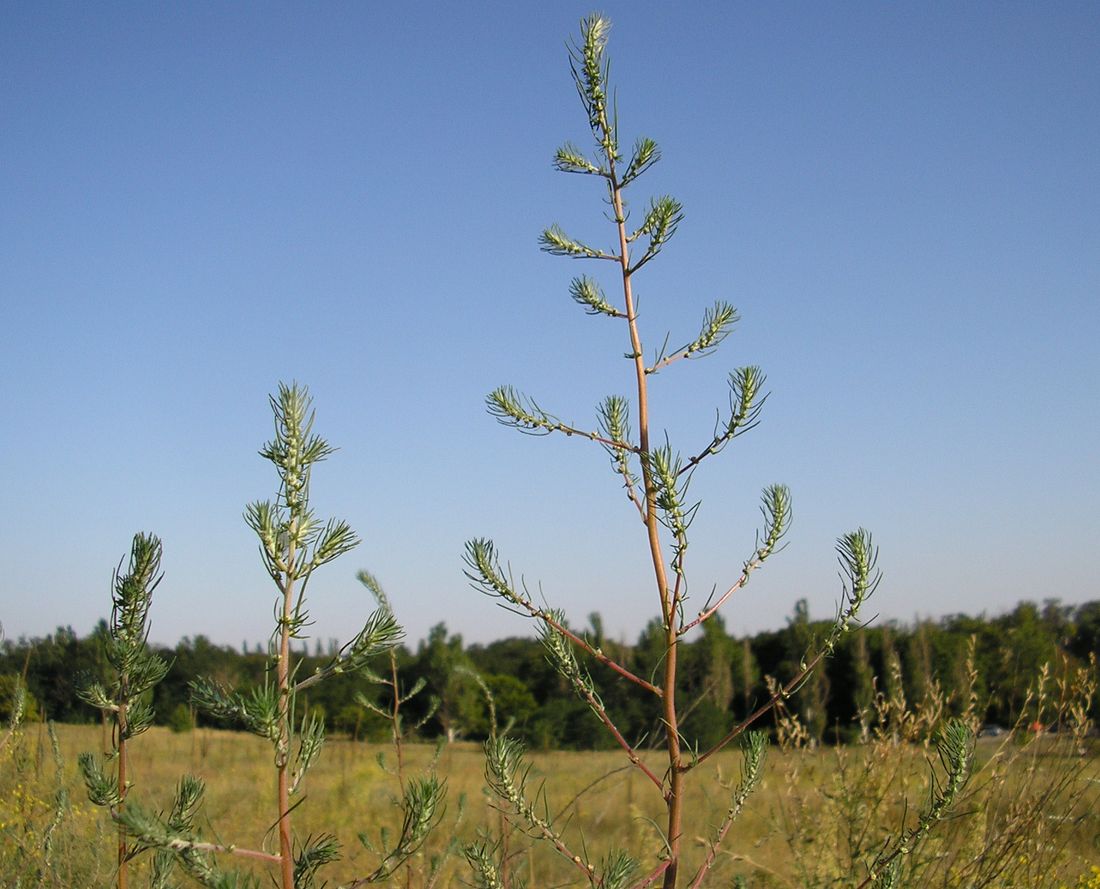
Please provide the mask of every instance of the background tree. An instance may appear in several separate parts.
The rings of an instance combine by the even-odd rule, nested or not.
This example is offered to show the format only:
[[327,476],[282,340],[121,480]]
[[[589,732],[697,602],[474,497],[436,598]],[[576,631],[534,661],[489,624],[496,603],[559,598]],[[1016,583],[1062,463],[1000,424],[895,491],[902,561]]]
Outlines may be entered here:
[[420,644],[414,670],[425,679],[432,696],[438,703],[435,709],[435,718],[448,742],[454,741],[482,718],[484,705],[476,687],[461,671],[473,669],[473,665],[464,650],[461,636],[449,634],[444,623],[439,623],[431,628],[426,641]]
[[932,692],[935,679],[929,627],[929,622],[925,620],[918,620],[908,637],[905,649],[904,667],[907,679],[909,698],[915,702],[924,702]]
[[853,635],[849,646],[853,653],[848,681],[851,689],[852,714],[861,720],[871,711],[874,695],[874,674],[871,666],[868,642],[865,632]]
[[752,704],[761,678],[760,671],[750,638],[746,637],[741,640],[739,656],[735,662],[736,668],[736,677],[735,684],[740,689],[741,703],[740,718],[746,718],[752,709]]
[[1071,632],[1068,639],[1068,649],[1073,655],[1082,660],[1087,660],[1089,656],[1100,656],[1100,601],[1087,602],[1076,609]]
[[[817,743],[822,740],[828,720],[827,705],[829,686],[826,670],[814,670],[806,676],[794,704],[799,720],[808,732],[812,742]],[[787,658],[782,672],[787,675],[797,673],[817,644],[821,628],[814,625],[810,619],[807,600],[801,599],[795,603],[794,612],[788,623],[787,634]]]

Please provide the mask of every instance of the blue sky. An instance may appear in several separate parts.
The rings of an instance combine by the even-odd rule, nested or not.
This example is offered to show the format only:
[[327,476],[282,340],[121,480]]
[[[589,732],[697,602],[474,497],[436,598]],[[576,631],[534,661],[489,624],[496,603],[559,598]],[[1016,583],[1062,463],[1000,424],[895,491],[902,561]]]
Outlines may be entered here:
[[[632,391],[624,328],[585,315],[566,295],[569,278],[589,268],[538,252],[536,234],[552,221],[598,243],[612,242],[596,182],[553,172],[549,158],[562,141],[589,144],[563,48],[588,8],[557,4],[5,4],[0,39],[0,391],[2,475],[0,617],[8,636],[41,635],[64,623],[85,634],[109,608],[110,573],[139,529],[163,536],[165,577],[153,609],[155,641],[202,633],[226,644],[266,639],[274,597],[241,514],[245,503],[273,495],[275,474],[255,453],[272,431],[266,397],[281,379],[311,386],[320,430],[340,451],[314,473],[313,500],[320,514],[346,518],[364,539],[360,549],[318,573],[312,593],[316,637],[348,637],[371,606],[353,575],[366,566],[384,582],[413,640],[439,620],[476,642],[530,629],[466,587],[460,559],[465,539],[489,535],[513,567],[579,623],[598,609],[611,633],[631,639],[656,610],[641,532],[599,449],[571,439],[531,440],[499,427],[483,411],[485,393],[512,383],[564,418],[588,426],[603,395]],[[778,480],[791,486],[796,514],[789,545],[723,612],[733,633],[780,625],[800,596],[827,617],[839,593],[832,547],[837,535],[863,524],[875,533],[886,578],[871,609],[885,618],[1003,610],[1023,598],[1096,599],[1100,349],[1100,8],[1093,4],[610,4],[612,69],[624,142],[646,134],[661,144],[665,159],[634,187],[634,203],[669,192],[686,205],[678,238],[637,279],[648,346],[690,337],[715,298],[733,302],[744,319],[715,357],[670,368],[653,380],[654,424],[686,452],[706,441],[730,368],[760,363],[772,393],[760,426],[698,472],[693,491],[702,501],[689,561],[696,597],[733,579],[752,548],[759,489]]]

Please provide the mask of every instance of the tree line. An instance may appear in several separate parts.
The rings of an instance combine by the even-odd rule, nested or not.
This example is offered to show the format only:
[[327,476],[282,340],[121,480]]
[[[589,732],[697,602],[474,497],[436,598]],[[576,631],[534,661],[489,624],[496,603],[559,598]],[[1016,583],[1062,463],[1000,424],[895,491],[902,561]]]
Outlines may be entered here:
[[[1029,690],[1045,663],[1056,676],[1100,653],[1100,600],[1074,606],[1048,599],[1042,604],[1024,601],[1008,612],[994,617],[959,614],[907,624],[883,621],[845,638],[823,668],[813,673],[790,705],[816,741],[848,740],[858,733],[859,714],[872,708],[876,695],[905,700],[912,707],[938,698],[949,712],[964,707],[963,694],[975,693],[986,723],[1011,726],[1026,711]],[[470,646],[440,622],[414,648],[400,647],[397,658],[401,685],[408,690],[422,682],[425,692],[408,701],[406,718],[423,739],[485,739],[491,726],[486,690],[491,694],[498,719],[514,735],[537,749],[585,749],[612,744],[586,703],[576,698],[547,659],[540,640],[516,637]],[[679,697],[690,705],[681,729],[689,742],[707,746],[767,698],[767,679],[792,676],[817,635],[828,631],[832,621],[812,620],[803,599],[782,628],[739,638],[729,634],[720,618],[704,623],[698,636],[682,647]],[[90,722],[99,715],[75,694],[80,683],[105,674],[104,620],[84,639],[65,626],[44,637],[5,640],[0,647],[0,716],[4,716],[18,676],[30,694],[30,717],[66,722]],[[174,648],[154,647],[171,664],[166,677],[152,692],[157,721],[182,731],[195,726],[189,683],[204,676],[230,687],[263,681],[266,652],[215,644],[202,635],[183,638]],[[329,729],[359,739],[387,739],[390,725],[360,702],[363,697],[385,708],[387,688],[371,680],[368,674],[341,675],[310,690],[302,705],[323,714]],[[660,662],[665,635],[655,619],[632,645],[606,637],[601,616],[592,613],[582,631],[594,646],[628,668]],[[657,739],[662,725],[649,725],[637,685],[603,677],[603,702],[625,732],[635,739]],[[298,655],[300,676],[325,667],[336,653],[334,644],[315,640]],[[594,661],[583,665],[596,674],[600,668]],[[390,668],[379,662],[377,673]]]

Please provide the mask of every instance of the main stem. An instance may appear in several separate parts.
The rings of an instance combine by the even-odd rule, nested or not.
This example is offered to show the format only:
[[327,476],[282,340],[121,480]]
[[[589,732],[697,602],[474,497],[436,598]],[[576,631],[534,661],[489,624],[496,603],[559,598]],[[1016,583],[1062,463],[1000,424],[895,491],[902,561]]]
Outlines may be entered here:
[[[117,774],[119,803],[117,808],[120,814],[124,807],[127,790],[127,760],[128,754],[126,737],[128,729],[128,715],[124,697],[127,684],[124,679],[121,685],[122,689],[117,714],[117,730],[119,734],[117,755],[118,757]],[[118,889],[128,889],[128,854],[125,829],[119,823],[117,854],[118,858],[117,885]]]
[[397,761],[397,773],[399,784],[404,790],[403,749],[403,742],[400,721],[400,707],[401,703],[398,680],[398,668],[396,655],[391,648],[390,653],[391,678],[393,694],[392,719],[392,735]]
[[668,759],[668,787],[665,791],[669,864],[664,873],[663,889],[675,889],[681,847],[682,799],[683,774],[675,697],[677,669],[678,634],[676,624],[677,604],[674,593],[670,593],[659,534],[656,497],[650,462],[647,378],[633,295],[626,225],[621,186],[617,179],[613,160],[609,159],[611,172],[609,182],[620,242],[620,258],[625,306],[637,381],[639,425],[639,445],[645,500],[644,518],[657,587],[660,598],[666,642],[665,667],[662,688],[662,697]]
[[277,668],[277,678],[279,693],[279,738],[276,756],[278,809],[278,829],[280,848],[280,864],[282,889],[294,889],[289,789],[290,709],[290,639],[294,580],[295,548],[294,541],[298,523],[296,517],[291,520],[288,537],[287,568],[283,585],[283,605],[280,626],[279,653]]

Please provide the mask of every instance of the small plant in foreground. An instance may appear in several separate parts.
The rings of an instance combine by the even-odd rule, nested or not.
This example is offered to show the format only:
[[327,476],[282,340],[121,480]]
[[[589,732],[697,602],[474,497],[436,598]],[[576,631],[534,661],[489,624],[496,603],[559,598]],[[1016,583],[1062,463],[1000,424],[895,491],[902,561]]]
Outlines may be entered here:
[[[615,231],[615,247],[605,248],[578,241],[555,224],[541,233],[541,249],[553,255],[611,265],[621,297],[611,300],[595,277],[574,277],[569,294],[589,315],[605,317],[624,326],[634,381],[634,398],[611,394],[598,407],[596,429],[567,423],[509,385],[497,388],[487,398],[489,412],[505,425],[535,435],[561,434],[601,445],[639,520],[652,567],[663,645],[649,675],[630,670],[583,635],[571,630],[563,613],[541,604],[503,567],[492,540],[475,538],[466,545],[467,575],[475,587],[539,622],[547,656],[664,801],[665,815],[660,848],[646,867],[624,852],[612,850],[602,861],[594,861],[586,848],[574,848],[527,792],[522,748],[508,737],[494,738],[487,745],[487,778],[508,818],[558,850],[591,886],[612,889],[649,886],[661,879],[665,888],[702,885],[714,864],[719,847],[759,779],[765,752],[763,736],[747,730],[773,706],[794,694],[857,622],[860,609],[878,584],[877,552],[867,531],[860,529],[841,537],[837,546],[844,583],[844,598],[831,628],[813,651],[805,652],[794,675],[776,686],[772,696],[707,749],[694,749],[681,736],[685,708],[678,700],[678,651],[686,635],[713,617],[779,547],[791,524],[791,500],[787,487],[774,484],[763,491],[761,511],[765,522],[737,577],[725,589],[689,613],[688,553],[690,528],[700,505],[689,497],[689,487],[700,465],[757,424],[766,397],[764,373],[756,366],[740,367],[729,374],[729,408],[717,421],[711,437],[686,452],[677,451],[668,432],[655,436],[648,389],[653,376],[675,363],[713,354],[739,319],[733,306],[720,300],[704,312],[699,333],[671,351],[666,344],[647,356],[642,338],[633,279],[666,248],[684,218],[680,203],[669,195],[653,198],[632,230],[624,192],[661,157],[657,144],[649,138],[638,138],[628,156],[622,149],[611,93],[605,51],[609,22],[595,14],[582,22],[580,40],[570,52],[572,74],[595,145],[594,156],[568,142],[555,152],[555,168],[600,181]],[[699,767],[737,739],[742,739],[743,772],[722,822],[712,829],[705,854],[692,873],[683,873],[686,784]],[[641,756],[640,741],[625,737],[605,705],[596,681],[580,658],[593,661],[647,693],[662,725],[666,765],[654,768]],[[955,798],[965,731],[953,728],[943,741],[952,765],[951,793],[938,793],[929,811],[936,815]],[[477,885],[496,886],[505,872],[489,844],[470,849]],[[899,848],[923,839],[925,821],[919,834],[902,834]],[[891,852],[881,863],[884,868],[896,859]],[[631,426],[631,412],[637,416],[637,435]]]
[[[405,747],[411,734],[419,730],[436,712],[439,699],[431,698],[424,715],[411,724],[407,724],[401,708],[425,689],[427,682],[421,677],[408,689],[403,689],[400,680],[396,646],[388,651],[388,674],[384,675],[365,667],[362,673],[371,683],[387,689],[388,702],[378,703],[360,692],[356,696],[357,702],[389,723],[391,740],[396,762],[392,770],[387,765],[384,754],[379,753],[378,761],[381,768],[393,775],[401,792],[401,799],[396,801],[403,816],[398,842],[387,851],[388,831],[383,830],[378,848],[380,862],[377,869],[359,883],[380,882],[392,876],[399,867],[404,867],[406,888],[413,883],[413,859],[442,812],[446,786],[436,775],[434,758],[423,777],[406,779]],[[442,866],[455,849],[456,842],[453,838],[441,854],[432,855],[421,870],[419,884],[426,889],[433,887],[442,874]],[[392,613],[390,601],[378,580],[364,569],[356,576],[374,597],[380,608]],[[372,852],[376,847],[366,834],[360,833],[360,841]]]
[[[133,539],[127,573],[114,575],[111,618],[103,644],[106,660],[113,672],[108,685],[93,680],[82,687],[80,697],[106,714],[112,727],[112,746],[107,759],[114,762],[113,772],[105,771],[97,757],[88,752],[79,756],[79,764],[90,799],[94,804],[106,807],[117,822],[117,887],[126,889],[129,884],[129,862],[151,848],[149,843],[140,841],[130,846],[122,819],[133,782],[129,768],[129,748],[131,740],[152,726],[154,713],[149,703],[153,687],[165,677],[170,664],[148,649],[149,615],[153,593],[161,579],[162,544],[155,535],[137,534]],[[183,828],[188,826],[201,797],[202,784],[187,778],[181,786],[169,821]],[[154,856],[150,885],[156,889],[167,887],[175,857],[161,848]]]
[[[275,466],[280,482],[276,500],[249,504],[244,517],[259,539],[263,563],[276,588],[275,628],[271,637],[264,685],[247,690],[228,689],[210,678],[192,682],[193,702],[213,717],[238,723],[271,743],[276,787],[272,822],[278,844],[278,852],[203,841],[190,824],[174,823],[132,806],[117,815],[130,834],[150,845],[174,851],[187,873],[208,887],[257,885],[252,877],[219,869],[215,856],[218,852],[268,864],[275,872],[272,877],[281,889],[311,889],[321,867],[339,858],[340,843],[332,833],[295,839],[291,816],[300,801],[303,779],[321,752],[325,732],[323,720],[315,714],[296,715],[298,694],[330,676],[359,671],[399,643],[403,632],[387,607],[375,609],[357,635],[340,649],[326,665],[303,677],[291,649],[291,640],[302,639],[311,623],[303,594],[314,571],[354,548],[360,541],[345,521],[320,521],[309,506],[309,488],[313,466],[333,453],[333,448],[313,431],[314,414],[307,389],[296,385],[282,385],[271,401],[275,423],[275,436],[259,453]],[[417,847],[408,837],[422,837],[438,813],[441,791],[428,787],[409,789],[404,829],[393,848],[381,850],[383,862],[376,871],[349,884],[357,887],[386,877]]]

